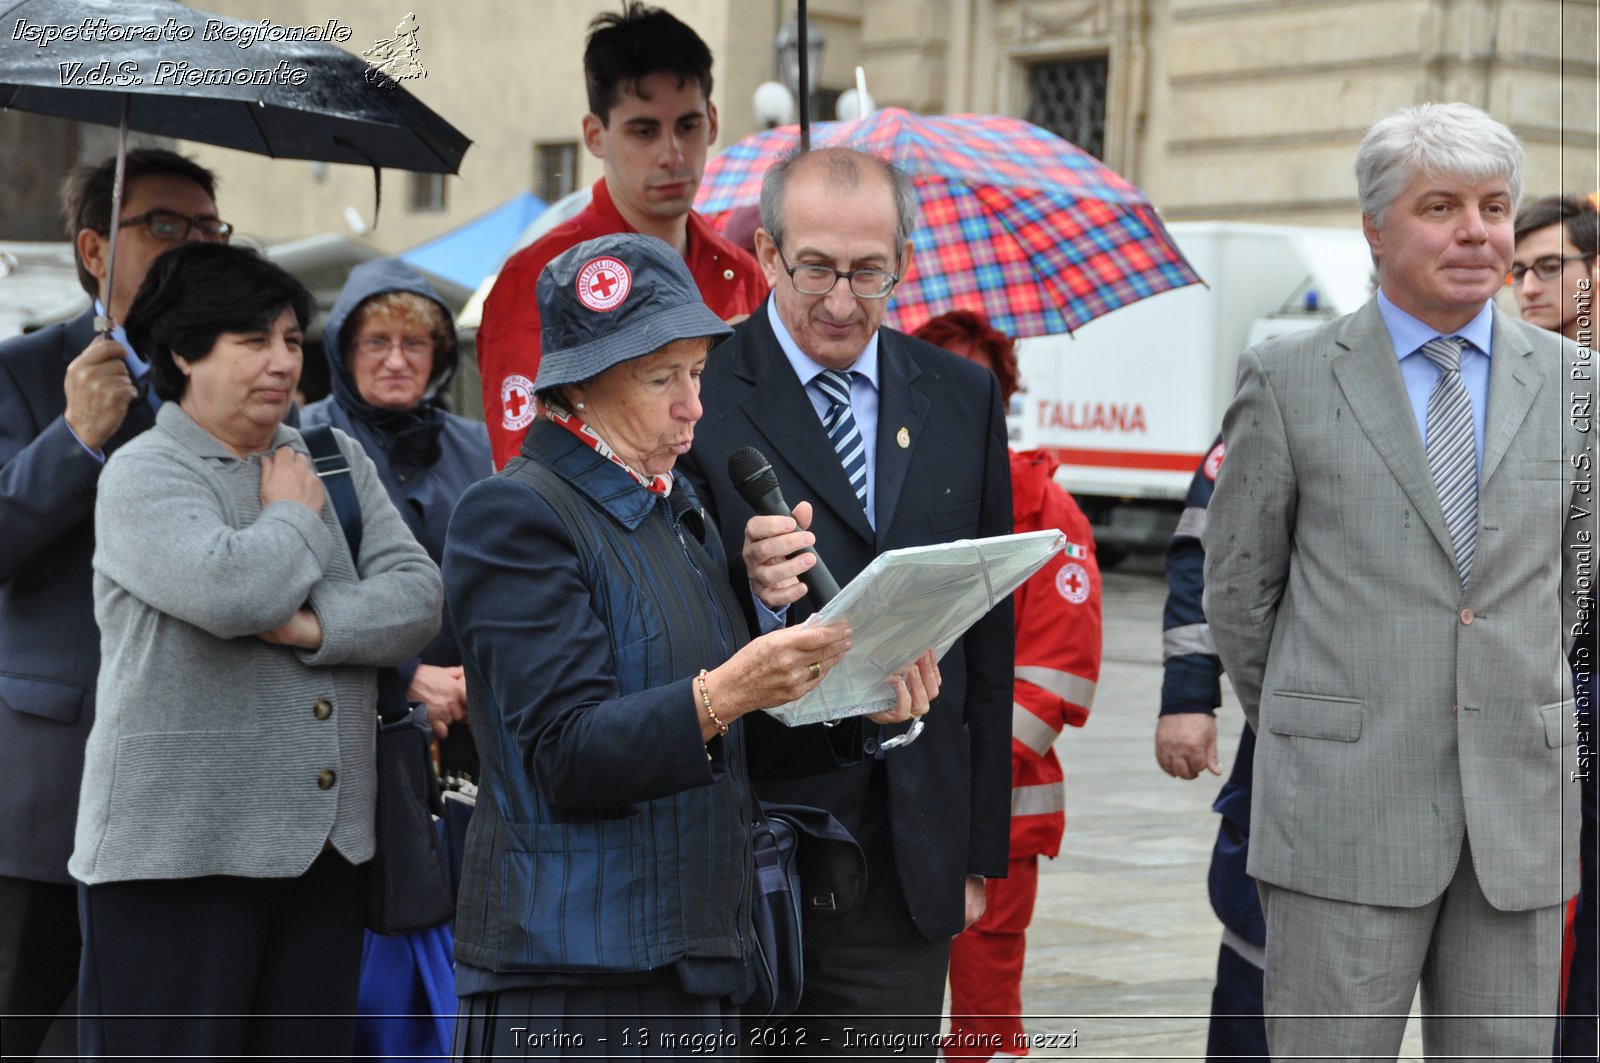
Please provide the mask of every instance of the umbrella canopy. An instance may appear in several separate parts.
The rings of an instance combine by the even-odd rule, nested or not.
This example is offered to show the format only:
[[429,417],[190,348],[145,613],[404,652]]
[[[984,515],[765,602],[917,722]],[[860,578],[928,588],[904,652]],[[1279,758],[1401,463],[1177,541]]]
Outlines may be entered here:
[[363,58],[327,41],[283,38],[349,33],[336,19],[311,27],[286,27],[217,16],[168,0],[21,0],[8,6],[0,0],[0,107],[113,126],[119,125],[126,98],[129,129],[284,158],[359,164],[435,173],[456,173],[470,140],[391,79],[368,76],[372,68]]
[[[1163,291],[1199,281],[1142,192],[1099,161],[1052,133],[1015,118],[991,115],[919,116],[898,108],[888,108],[856,121],[819,123],[812,128],[813,147],[849,146],[891,161],[912,177],[920,201],[912,264],[891,297],[887,318],[897,329],[914,329],[930,318],[955,308],[981,310],[998,329],[1016,337],[1068,332],[1109,311]],[[703,214],[715,215],[756,202],[767,166],[798,145],[798,128],[789,125],[760,133],[734,144],[709,163],[696,205]]]

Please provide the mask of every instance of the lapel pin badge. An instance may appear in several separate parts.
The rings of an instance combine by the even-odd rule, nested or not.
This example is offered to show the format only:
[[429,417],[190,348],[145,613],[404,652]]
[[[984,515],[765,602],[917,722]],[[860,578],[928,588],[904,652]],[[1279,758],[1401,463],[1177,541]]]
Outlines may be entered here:
[[900,448],[905,449],[909,447],[910,443],[910,434],[907,428],[902,426],[898,431],[896,436],[896,440]]

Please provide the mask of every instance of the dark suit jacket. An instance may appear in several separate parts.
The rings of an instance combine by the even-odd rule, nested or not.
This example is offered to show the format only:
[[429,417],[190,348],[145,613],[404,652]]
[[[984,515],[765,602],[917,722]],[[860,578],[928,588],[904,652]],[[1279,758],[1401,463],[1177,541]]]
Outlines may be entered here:
[[[72,850],[85,741],[92,724],[100,650],[91,592],[94,505],[102,463],[82,448],[64,422],[64,379],[67,365],[94,339],[92,308],[70,321],[0,344],[0,719],[0,875],[68,884],[67,861]],[[154,423],[150,404],[138,402],[105,448],[107,455]]]
[[[1005,421],[994,375],[945,351],[885,328],[880,330],[880,400],[876,474],[877,533],[868,523],[803,388],[779,347],[764,309],[756,311],[726,343],[712,351],[702,382],[703,417],[683,467],[721,528],[735,588],[749,587],[740,556],[745,524],[753,514],[726,476],[729,453],[753,445],[769,459],[790,504],[811,500],[818,552],[842,586],[885,550],[1008,533],[1012,526]],[[930,941],[962,930],[964,875],[1004,876],[1008,860],[1013,619],[1009,598],[971,629],[940,661],[943,689],[927,718],[926,731],[914,744],[885,754],[895,860],[909,909],[918,928]],[[876,739],[877,728],[859,719],[826,732],[819,726],[789,730],[761,713],[749,716],[751,770],[762,798],[825,807],[854,831],[860,820],[872,757],[825,775],[775,781],[801,743]],[[792,624],[812,611],[804,600],[789,609]],[[754,625],[754,604],[742,597]]]

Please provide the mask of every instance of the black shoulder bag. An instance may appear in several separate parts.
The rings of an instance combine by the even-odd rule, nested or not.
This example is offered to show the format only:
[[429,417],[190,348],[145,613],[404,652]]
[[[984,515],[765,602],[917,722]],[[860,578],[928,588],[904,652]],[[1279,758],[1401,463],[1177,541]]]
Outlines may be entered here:
[[[394,668],[378,670],[376,852],[368,867],[367,927],[378,934],[397,935],[437,926],[453,918],[454,906],[448,869],[433,818],[444,814],[441,792],[429,755],[431,732],[425,705],[409,703]],[[345,536],[353,560],[358,559],[362,538],[362,514],[349,466],[328,425],[301,431]]]

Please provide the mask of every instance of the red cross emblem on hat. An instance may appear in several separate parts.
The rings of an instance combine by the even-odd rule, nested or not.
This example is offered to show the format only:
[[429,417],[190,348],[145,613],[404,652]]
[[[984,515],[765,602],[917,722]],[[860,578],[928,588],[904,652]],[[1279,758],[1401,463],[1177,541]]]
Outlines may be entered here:
[[614,257],[604,256],[589,261],[579,272],[576,284],[577,295],[584,305],[593,311],[607,311],[621,304],[631,289],[631,273],[626,265]]

